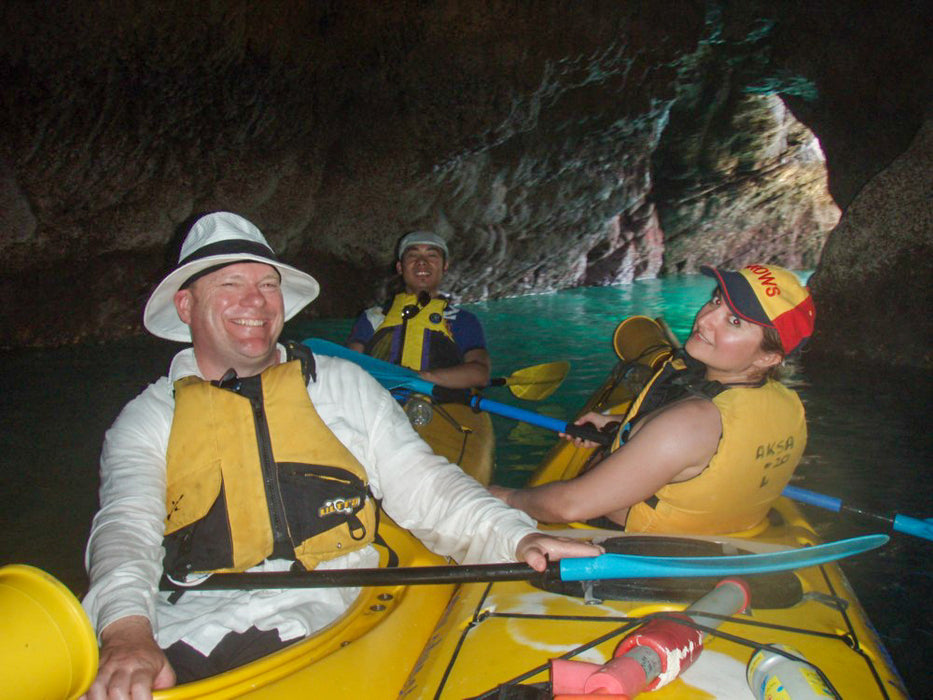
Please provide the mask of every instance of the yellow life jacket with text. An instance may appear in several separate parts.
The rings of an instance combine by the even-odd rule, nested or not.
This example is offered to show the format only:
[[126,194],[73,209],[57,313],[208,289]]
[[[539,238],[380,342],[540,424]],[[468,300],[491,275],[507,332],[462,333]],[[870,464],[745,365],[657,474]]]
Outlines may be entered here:
[[[664,485],[653,497],[630,507],[625,525],[625,531],[709,534],[726,534],[750,529],[762,521],[789,481],[803,454],[807,437],[804,409],[796,393],[774,380],[768,380],[758,386],[718,386],[711,399],[721,414],[722,432],[717,450],[707,467],[698,475],[688,480]],[[674,359],[667,362],[635,400],[623,425],[638,415],[645,400],[650,398],[658,380],[686,370],[681,359]],[[621,429],[612,448],[617,449],[623,437]],[[702,382],[707,386],[695,393],[702,395],[712,383]]]
[[462,354],[455,340],[445,315],[450,303],[444,296],[425,300],[426,292],[420,301],[417,294],[401,293],[394,297],[380,325],[374,329],[374,335],[366,345],[365,354],[418,371],[456,366],[463,362]]
[[309,570],[321,562],[366,546],[375,538],[378,510],[369,492],[366,470],[320,418],[307,393],[307,380],[298,359],[271,367],[257,376],[209,382],[193,376],[175,381],[175,409],[166,458],[165,572],[175,577],[194,571],[244,571],[271,556],[295,559]]

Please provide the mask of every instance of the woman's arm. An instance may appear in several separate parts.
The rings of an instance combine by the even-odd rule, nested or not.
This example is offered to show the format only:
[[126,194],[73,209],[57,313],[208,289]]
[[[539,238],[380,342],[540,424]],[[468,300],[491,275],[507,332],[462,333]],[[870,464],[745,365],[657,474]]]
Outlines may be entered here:
[[718,410],[709,400],[697,398],[679,402],[648,418],[635,430],[627,443],[588,471],[571,480],[546,484],[529,489],[510,490],[498,489],[493,492],[509,504],[544,522],[569,522],[588,519],[613,513],[643,501],[669,482],[685,480],[697,475],[706,467],[717,449],[721,433],[721,418]]

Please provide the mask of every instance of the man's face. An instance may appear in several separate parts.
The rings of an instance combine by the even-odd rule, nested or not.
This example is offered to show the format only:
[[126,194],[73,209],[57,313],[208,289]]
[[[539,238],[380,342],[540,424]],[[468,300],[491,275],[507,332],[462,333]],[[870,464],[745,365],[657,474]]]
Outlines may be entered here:
[[190,328],[194,348],[199,367],[206,379],[218,379],[230,368],[236,369],[238,376],[252,376],[278,362],[276,343],[284,325],[284,307],[279,274],[271,265],[255,262],[243,262],[226,266],[195,281],[191,286],[176,293],[174,300],[179,316]]
[[424,244],[417,244],[406,249],[397,265],[397,272],[402,276],[407,292],[417,294],[424,291],[433,297],[437,295],[447,266],[443,253],[438,247]]

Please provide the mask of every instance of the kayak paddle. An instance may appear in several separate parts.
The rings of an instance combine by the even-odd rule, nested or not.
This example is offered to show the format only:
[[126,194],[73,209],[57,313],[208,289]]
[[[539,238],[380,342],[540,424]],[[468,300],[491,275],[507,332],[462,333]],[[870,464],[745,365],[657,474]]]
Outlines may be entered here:
[[338,357],[355,363],[367,371],[388,390],[402,388],[433,397],[440,402],[459,403],[481,410],[589,440],[600,442],[612,439],[592,426],[579,426],[547,416],[490,400],[461,389],[448,389],[424,380],[414,371],[355,351],[335,343],[317,338],[311,338],[303,341],[314,353]]
[[862,519],[869,522],[881,522],[894,531],[915,536],[933,541],[933,518],[923,519],[916,518],[896,513],[889,515],[874,511],[870,511],[843,503],[841,499],[818,493],[794,486],[788,486],[783,490],[782,495],[802,503],[812,505],[836,512]]
[[[365,369],[387,389],[405,388],[431,396],[431,389],[434,385],[422,379],[418,373],[408,368],[393,364],[352,350],[336,343],[316,338],[311,338],[302,342],[315,353],[337,357],[351,361]],[[545,398],[554,392],[563,381],[570,369],[569,362],[559,361],[532,366],[515,371],[507,377],[492,378],[489,386],[508,386],[511,392],[518,397],[531,400],[539,400]]]
[[527,400],[541,400],[553,394],[563,381],[570,369],[570,363],[566,361],[558,361],[531,366],[517,370],[507,377],[492,378],[488,386],[507,386],[513,395],[519,398]]
[[888,535],[873,534],[786,551],[726,556],[694,557],[665,557],[617,554],[605,554],[595,557],[567,558],[549,563],[545,572],[537,572],[525,563],[326,570],[211,574],[201,581],[178,585],[164,577],[160,586],[164,590],[239,590],[439,584],[524,580],[548,580],[577,581],[669,577],[726,576],[776,572],[819,565],[878,548],[889,541]]

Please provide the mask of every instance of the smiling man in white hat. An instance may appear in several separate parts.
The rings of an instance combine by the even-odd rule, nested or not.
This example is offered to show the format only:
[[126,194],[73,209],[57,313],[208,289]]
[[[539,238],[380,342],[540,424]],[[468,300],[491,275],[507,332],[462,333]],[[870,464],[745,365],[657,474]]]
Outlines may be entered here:
[[[86,697],[149,697],[152,690],[207,676],[247,662],[321,629],[342,614],[357,596],[357,589],[314,589],[271,592],[189,590],[180,597],[157,591],[160,578],[183,579],[190,573],[230,570],[284,571],[294,567],[313,568],[323,561],[336,568],[378,566],[375,538],[377,497],[390,517],[422,533],[426,546],[462,561],[503,561],[518,558],[542,570],[546,557],[595,555],[598,548],[543,536],[526,516],[504,505],[454,465],[435,455],[411,428],[395,400],[358,366],[336,358],[312,356],[302,345],[278,343],[283,324],[317,296],[319,288],[314,278],[278,260],[258,228],[237,214],[219,212],[199,218],[184,241],[178,265],[154,290],[143,313],[146,329],[160,337],[192,344],[175,355],[168,372],[126,406],[106,435],[101,458],[101,507],[93,522],[86,555],[91,584],[84,603],[102,641],[99,674]],[[337,512],[320,506],[336,497],[351,505]]]

